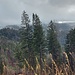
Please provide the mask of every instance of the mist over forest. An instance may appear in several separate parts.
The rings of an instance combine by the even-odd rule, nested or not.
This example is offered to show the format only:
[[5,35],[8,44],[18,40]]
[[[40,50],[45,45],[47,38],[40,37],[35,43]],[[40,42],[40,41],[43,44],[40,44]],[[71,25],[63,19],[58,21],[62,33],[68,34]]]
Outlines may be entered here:
[[75,13],[75,1],[73,0],[62,0],[64,1],[58,0],[43,0],[45,1],[39,0],[31,0],[33,1],[27,0],[10,0],[0,0],[0,75],[75,75]]

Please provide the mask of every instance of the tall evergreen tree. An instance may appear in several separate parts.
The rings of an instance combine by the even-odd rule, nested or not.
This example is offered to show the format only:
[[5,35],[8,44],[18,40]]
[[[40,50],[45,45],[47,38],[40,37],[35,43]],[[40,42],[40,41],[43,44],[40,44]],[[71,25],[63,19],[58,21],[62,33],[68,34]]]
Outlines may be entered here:
[[75,62],[73,58],[71,54],[70,56],[70,53],[74,54],[75,52],[75,28],[73,29],[71,29],[67,35],[66,37],[66,41],[65,48],[66,52],[68,55],[69,61],[72,71],[74,71],[75,65],[74,66]]
[[75,29],[71,29],[67,35],[66,39],[66,43],[65,48],[67,53],[69,54],[69,52],[74,52],[75,54]]
[[0,75],[2,75],[3,71],[3,67],[2,60],[1,54],[2,56],[1,51],[1,46],[0,48]]
[[44,41],[44,34],[41,22],[37,14],[33,14],[33,22],[34,34],[34,49],[36,53],[35,54],[41,57],[39,57],[40,59],[40,63],[42,69],[42,64],[41,59],[43,58],[44,52],[44,46],[45,48]]
[[53,57],[54,60],[59,59],[61,52],[61,48],[59,43],[57,37],[56,29],[54,23],[51,21],[48,26],[47,35],[47,39],[48,49],[49,53],[52,53]]
[[30,57],[32,57],[33,49],[32,50],[33,46],[33,33],[32,26],[30,26],[30,21],[28,15],[29,14],[26,14],[25,10],[22,15],[22,24],[23,26],[21,30],[21,39],[22,45],[22,49],[24,49],[24,53],[23,51],[24,55],[23,53],[25,59],[26,57],[31,65],[32,58]]

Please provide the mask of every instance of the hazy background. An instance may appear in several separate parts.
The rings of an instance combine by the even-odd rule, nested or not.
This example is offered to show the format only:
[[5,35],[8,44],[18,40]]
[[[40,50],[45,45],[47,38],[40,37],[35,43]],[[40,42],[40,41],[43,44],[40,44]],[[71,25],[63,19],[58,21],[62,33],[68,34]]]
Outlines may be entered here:
[[32,13],[37,13],[39,15],[42,22],[47,23],[51,20],[60,21],[58,20],[62,21],[60,20],[64,21],[62,20],[67,21],[75,21],[75,0],[0,0],[0,26],[8,25],[15,24],[21,24],[21,15],[23,10],[27,10],[26,11],[29,15],[31,20]]

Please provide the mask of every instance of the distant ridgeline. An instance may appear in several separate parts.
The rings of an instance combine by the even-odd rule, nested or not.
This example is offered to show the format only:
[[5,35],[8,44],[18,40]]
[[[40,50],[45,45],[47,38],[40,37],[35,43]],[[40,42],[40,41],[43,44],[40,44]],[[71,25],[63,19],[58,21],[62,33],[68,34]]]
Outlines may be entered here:
[[[20,39],[19,29],[23,26],[21,25],[7,25],[5,28],[1,29],[0,30],[0,38],[1,36],[5,37],[10,40],[17,41]],[[75,28],[75,23],[55,23],[55,24],[57,31],[58,39],[61,45],[64,45],[65,43],[66,34],[68,33],[70,29]],[[45,23],[42,24],[45,32],[46,34],[48,24],[43,24]]]
[[11,28],[9,29],[19,30],[21,27],[21,25],[8,25],[4,28]]
[[57,31],[58,39],[61,45],[64,46],[67,34],[68,34],[71,29],[75,28],[75,23],[55,23],[55,24]]
[[18,41],[20,39],[19,28],[20,30],[19,26],[15,25],[7,25],[9,26],[4,27],[6,28],[0,29],[0,37],[3,37],[8,39],[9,40]]
[[[72,23],[56,23],[55,21],[54,25],[56,26],[57,33],[58,37],[57,35],[59,43],[63,46],[64,46],[66,38],[66,36],[71,29],[75,28],[75,23],[70,22]],[[43,24],[44,31],[45,31],[46,33],[47,29],[48,24]]]

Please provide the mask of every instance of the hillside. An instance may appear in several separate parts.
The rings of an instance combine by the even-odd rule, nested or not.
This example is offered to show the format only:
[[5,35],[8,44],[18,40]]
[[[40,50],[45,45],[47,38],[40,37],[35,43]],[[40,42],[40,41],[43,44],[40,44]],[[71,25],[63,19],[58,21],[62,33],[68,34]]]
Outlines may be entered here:
[[18,41],[20,37],[19,32],[19,30],[12,29],[8,28],[2,28],[4,29],[0,29],[0,37],[4,37],[8,39],[9,40]]
[[[62,46],[65,44],[66,36],[69,32],[69,30],[73,29],[74,27],[75,29],[75,23],[54,23],[54,24],[56,27],[58,38],[59,41]],[[47,32],[47,28],[48,24],[43,24],[44,31]]]
[[[68,34],[69,30],[70,30],[75,27],[75,23],[74,22],[72,23],[55,23],[56,28],[58,35],[58,39],[61,45],[63,46],[65,43],[66,38],[66,34]],[[23,26],[19,25],[8,25],[3,28],[5,28],[14,29],[12,30],[17,30],[17,31]],[[47,32],[47,28],[48,24],[43,24],[45,23],[42,24],[44,29],[45,33]]]

